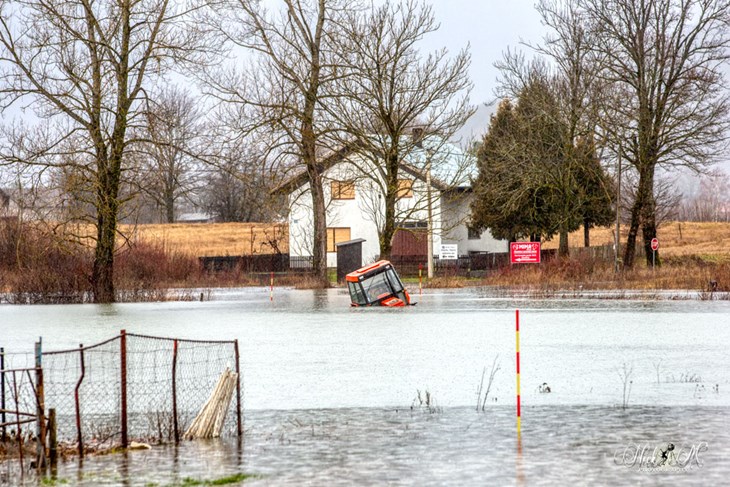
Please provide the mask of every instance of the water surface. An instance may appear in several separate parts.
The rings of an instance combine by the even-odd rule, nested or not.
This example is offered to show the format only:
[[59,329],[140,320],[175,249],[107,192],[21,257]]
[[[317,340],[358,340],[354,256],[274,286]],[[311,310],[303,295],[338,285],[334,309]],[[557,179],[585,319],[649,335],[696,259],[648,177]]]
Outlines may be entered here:
[[[665,483],[669,474],[673,483],[715,483],[730,474],[730,445],[728,415],[730,404],[730,302],[688,300],[508,299],[483,289],[430,292],[416,298],[418,305],[407,309],[350,309],[344,290],[308,291],[277,290],[271,303],[266,289],[216,290],[210,302],[45,306],[0,306],[0,346],[15,352],[28,352],[39,335],[46,349],[71,348],[109,338],[123,328],[131,332],[186,338],[239,339],[244,380],[245,438],[241,449],[233,442],[190,443],[86,461],[80,470],[74,462],[62,466],[58,476],[96,483],[139,485],[152,481],[166,486],[186,477],[211,478],[233,472],[257,473],[261,485],[383,485],[424,485],[547,484],[551,481],[628,485]],[[707,445],[703,466],[686,471],[646,471],[615,464],[614,451],[632,444]],[[523,418],[522,454],[518,456],[514,430],[515,360],[515,308],[521,309],[521,358]],[[498,365],[485,413],[475,411],[476,393],[485,366],[488,374],[494,362]],[[428,391],[436,402],[432,413],[413,403],[418,391]],[[628,408],[623,410],[624,385],[619,373],[631,369]],[[550,384],[550,395],[537,390],[542,383]],[[29,360],[23,354],[13,360]]]

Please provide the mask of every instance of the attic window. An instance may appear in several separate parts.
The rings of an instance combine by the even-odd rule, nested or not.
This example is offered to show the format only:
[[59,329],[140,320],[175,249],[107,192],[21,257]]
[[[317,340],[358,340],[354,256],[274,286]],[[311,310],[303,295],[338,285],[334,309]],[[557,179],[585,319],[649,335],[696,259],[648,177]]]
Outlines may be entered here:
[[355,197],[355,184],[354,180],[350,180],[346,181],[331,181],[331,196],[333,200],[354,199]]
[[398,198],[409,198],[413,197],[413,180],[409,179],[398,179],[398,192],[397,194]]

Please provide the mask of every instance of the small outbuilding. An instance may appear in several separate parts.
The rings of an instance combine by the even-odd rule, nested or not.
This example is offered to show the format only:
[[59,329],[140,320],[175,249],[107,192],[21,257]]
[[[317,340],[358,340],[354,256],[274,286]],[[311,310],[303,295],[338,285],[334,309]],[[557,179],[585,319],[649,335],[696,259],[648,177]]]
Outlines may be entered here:
[[337,267],[337,282],[344,282],[346,275],[362,267],[362,244],[367,240],[360,238],[350,240],[336,243]]

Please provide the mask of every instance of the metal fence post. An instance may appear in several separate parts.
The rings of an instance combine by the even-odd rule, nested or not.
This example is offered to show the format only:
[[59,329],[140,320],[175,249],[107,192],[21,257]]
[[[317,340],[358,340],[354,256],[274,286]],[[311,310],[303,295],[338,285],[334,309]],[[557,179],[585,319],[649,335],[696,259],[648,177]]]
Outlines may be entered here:
[[15,406],[16,428],[18,446],[19,454],[19,461],[21,472],[24,472],[23,465],[23,452],[22,439],[23,435],[22,434],[19,405],[20,401],[20,397],[18,387],[18,382],[16,372],[15,370],[12,371],[13,385],[13,389],[15,401]]
[[235,355],[236,367],[237,378],[236,393],[237,404],[236,408],[237,420],[237,434],[240,438],[242,434],[241,411],[241,384],[240,361],[238,341],[237,338],[234,342]]
[[126,448],[128,447],[127,400],[127,343],[126,330],[122,329],[120,333],[120,350],[121,362],[120,366],[121,370],[120,384],[121,390],[121,436],[122,448]]
[[39,470],[45,468],[46,464],[45,445],[46,435],[45,412],[44,390],[42,362],[42,337],[35,345],[36,396],[37,408],[36,439],[36,449],[37,461],[36,465]]
[[80,399],[79,390],[85,375],[85,364],[83,344],[79,344],[81,374],[75,388],[74,394],[75,398],[75,406],[77,434],[78,450],[80,458],[83,458],[83,439],[81,425]]
[[4,440],[6,433],[5,425],[6,419],[6,415],[5,411],[6,407],[5,384],[5,353],[4,348],[0,348],[0,411],[2,411],[0,414],[0,424],[3,424],[2,429],[0,433],[0,440]]
[[177,367],[178,345],[178,341],[176,338],[173,343],[172,377],[172,398],[173,416],[174,438],[176,444],[180,443],[179,442],[179,428],[178,419],[177,398],[176,377]]
[[57,431],[56,412],[55,408],[49,408],[49,421],[48,425],[49,429],[49,457],[50,463],[52,470],[56,467],[57,463]]

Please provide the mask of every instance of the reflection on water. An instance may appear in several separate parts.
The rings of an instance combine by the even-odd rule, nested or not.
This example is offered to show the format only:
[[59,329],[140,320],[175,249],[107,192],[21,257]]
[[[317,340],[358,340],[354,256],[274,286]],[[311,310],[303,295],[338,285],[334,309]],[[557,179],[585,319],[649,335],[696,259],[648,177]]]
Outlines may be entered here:
[[[185,478],[212,479],[241,471],[262,476],[253,485],[439,485],[644,484],[722,484],[730,474],[730,360],[730,302],[686,300],[603,300],[564,296],[555,300],[504,297],[485,289],[412,292],[419,305],[405,309],[350,309],[346,290],[298,291],[275,289],[273,303],[266,288],[214,290],[214,301],[199,302],[48,306],[0,306],[0,345],[12,352],[30,351],[37,336],[43,336],[46,350],[70,348],[107,339],[124,328],[133,333],[206,339],[239,339],[246,420],[246,438],[240,449],[235,441],[199,442],[87,459],[81,469],[74,460],[59,466],[58,479],[85,485],[171,485]],[[631,444],[697,445],[707,442],[702,467],[685,472],[647,472],[614,463],[614,452]],[[520,308],[523,423],[522,455],[518,455],[514,434],[514,308]],[[482,371],[496,358],[500,368],[491,387],[489,413],[479,415],[473,409]],[[417,389],[431,391],[444,412],[433,414],[409,409]],[[622,384],[619,374],[624,364],[633,368],[627,411],[622,410]],[[0,482],[17,481],[0,465]],[[551,385],[551,394],[539,393],[543,382]]]
[[[721,485],[730,474],[730,433],[726,408],[640,407],[626,409],[599,407],[542,407],[524,408],[521,455],[517,453],[513,408],[496,406],[481,414],[470,408],[448,408],[432,414],[424,410],[356,408],[249,412],[244,443],[233,440],[185,442],[180,447],[164,446],[147,451],[87,458],[82,469],[72,460],[59,465],[57,480],[80,485],[178,485],[186,478],[210,480],[241,472],[259,476],[244,483],[254,485],[482,485],[680,485]],[[670,443],[674,444],[676,453],[704,443],[706,447],[685,470],[677,468],[643,469],[623,452],[644,444],[648,451]]]

